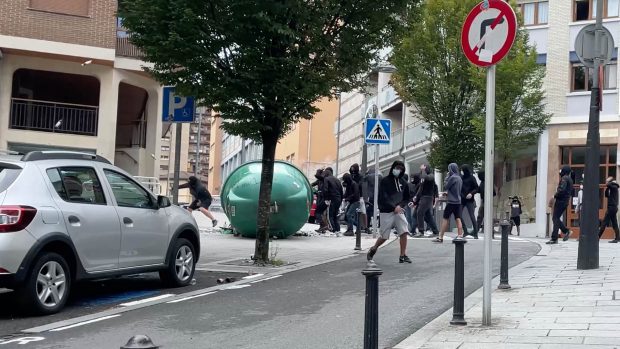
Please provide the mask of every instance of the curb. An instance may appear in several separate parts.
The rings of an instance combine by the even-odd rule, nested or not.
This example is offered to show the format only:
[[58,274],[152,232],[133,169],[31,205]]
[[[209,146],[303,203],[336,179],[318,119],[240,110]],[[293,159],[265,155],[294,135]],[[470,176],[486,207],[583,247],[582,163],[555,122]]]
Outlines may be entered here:
[[[452,317],[453,308],[451,306],[447,311],[440,315],[405,339],[389,349],[414,349],[423,348],[426,343],[432,338],[447,327],[453,326],[449,324]],[[539,245],[540,249],[537,254],[509,269],[510,272],[519,271],[547,256],[551,250],[551,246],[546,244],[538,239],[524,238],[526,240]],[[465,298],[464,314],[466,314],[469,310],[478,305],[483,301],[483,287],[480,287]],[[499,275],[492,279],[492,284],[499,283],[500,277]],[[510,292],[510,290],[502,290],[494,289],[491,293],[500,292]]]

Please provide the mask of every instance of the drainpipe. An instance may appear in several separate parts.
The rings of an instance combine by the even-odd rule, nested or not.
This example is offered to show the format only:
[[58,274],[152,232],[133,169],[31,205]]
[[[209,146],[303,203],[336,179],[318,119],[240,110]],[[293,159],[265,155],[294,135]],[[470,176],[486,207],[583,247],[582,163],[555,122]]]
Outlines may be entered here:
[[335,172],[337,177],[339,174],[339,163],[340,143],[340,139],[341,127],[340,129],[341,121],[341,111],[342,103],[341,94],[339,94],[338,97],[339,107],[338,111],[337,130],[337,138],[336,157]]

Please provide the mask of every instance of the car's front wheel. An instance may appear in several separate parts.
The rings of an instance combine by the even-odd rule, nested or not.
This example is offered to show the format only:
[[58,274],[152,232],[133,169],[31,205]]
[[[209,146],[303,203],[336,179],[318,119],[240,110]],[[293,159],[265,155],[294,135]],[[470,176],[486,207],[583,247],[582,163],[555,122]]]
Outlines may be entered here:
[[48,252],[39,256],[35,263],[31,269],[24,285],[21,290],[22,300],[26,306],[36,313],[45,315],[56,313],[64,307],[69,297],[72,278],[68,264],[62,256],[56,253]]
[[189,240],[182,238],[178,238],[175,242],[171,251],[170,262],[165,270],[160,271],[160,277],[164,283],[171,287],[182,287],[190,284],[194,276],[196,260],[195,257],[195,250],[193,245]]

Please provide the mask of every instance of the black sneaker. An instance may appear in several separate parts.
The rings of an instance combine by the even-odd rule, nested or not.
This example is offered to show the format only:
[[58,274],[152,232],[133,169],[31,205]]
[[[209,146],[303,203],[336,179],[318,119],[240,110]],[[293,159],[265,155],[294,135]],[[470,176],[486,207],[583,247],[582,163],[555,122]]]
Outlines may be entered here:
[[563,241],[567,241],[572,233],[573,232],[569,230],[569,231],[565,233],[563,237]]
[[355,235],[353,231],[354,230],[348,230],[342,235],[347,236],[353,236]]
[[399,259],[399,263],[412,263],[411,259],[408,256],[404,255],[405,256],[400,256]]
[[547,244],[558,244],[558,241],[556,240],[551,240],[547,242],[545,243]]
[[213,227],[216,227],[218,222],[217,220],[213,220],[212,223]]
[[367,260],[369,261],[373,260],[373,258],[377,251],[377,248],[375,246],[371,246],[367,254]]
[[608,241],[610,243],[619,243],[620,241],[620,240],[616,239]]

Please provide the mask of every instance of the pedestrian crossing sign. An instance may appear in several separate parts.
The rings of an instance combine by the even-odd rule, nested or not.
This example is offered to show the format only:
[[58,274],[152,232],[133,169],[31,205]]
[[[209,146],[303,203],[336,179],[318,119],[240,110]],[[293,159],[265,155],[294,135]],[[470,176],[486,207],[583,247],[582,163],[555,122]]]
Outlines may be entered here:
[[366,144],[390,144],[391,139],[391,120],[387,119],[366,119],[365,140]]

